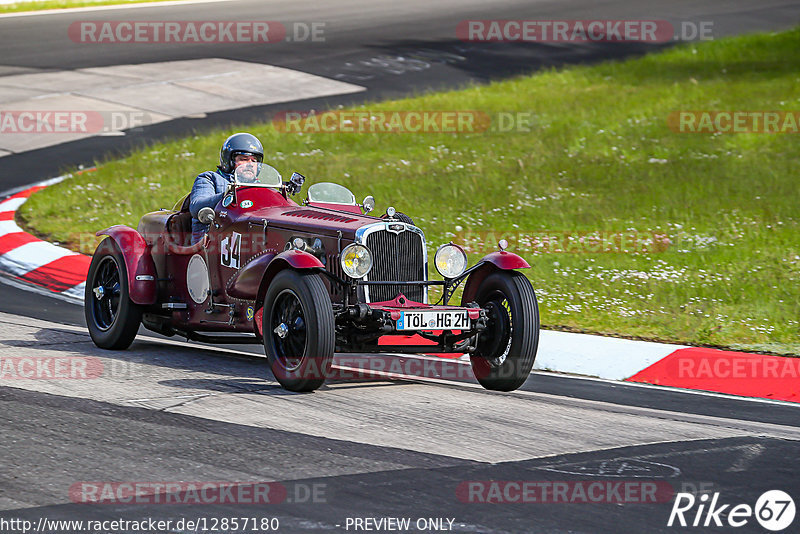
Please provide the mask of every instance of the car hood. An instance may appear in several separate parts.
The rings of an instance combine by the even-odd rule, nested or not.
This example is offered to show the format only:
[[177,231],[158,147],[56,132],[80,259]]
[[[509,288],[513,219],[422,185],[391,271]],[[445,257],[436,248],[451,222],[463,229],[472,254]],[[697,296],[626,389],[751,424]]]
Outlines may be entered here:
[[273,207],[250,210],[247,215],[250,219],[266,220],[270,227],[276,227],[335,236],[341,231],[344,237],[353,238],[360,227],[378,222],[380,218],[364,215],[349,213],[331,209],[305,206],[289,207]]

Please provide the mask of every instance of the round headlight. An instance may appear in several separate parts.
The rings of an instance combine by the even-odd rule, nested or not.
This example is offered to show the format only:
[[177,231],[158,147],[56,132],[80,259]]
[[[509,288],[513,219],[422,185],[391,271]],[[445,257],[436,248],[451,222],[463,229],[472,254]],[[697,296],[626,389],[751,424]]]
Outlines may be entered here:
[[466,254],[462,248],[453,244],[447,244],[440,246],[436,253],[434,262],[437,270],[444,278],[455,278],[462,274],[466,269],[467,265],[467,258]]
[[344,271],[349,277],[358,279],[362,278],[368,274],[372,267],[373,261],[371,253],[367,247],[360,244],[354,243],[345,247],[341,255],[341,265]]

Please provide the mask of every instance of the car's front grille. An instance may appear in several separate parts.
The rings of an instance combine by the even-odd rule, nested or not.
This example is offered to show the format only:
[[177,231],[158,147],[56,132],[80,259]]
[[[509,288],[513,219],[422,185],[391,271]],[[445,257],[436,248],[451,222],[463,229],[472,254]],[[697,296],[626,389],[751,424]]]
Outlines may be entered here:
[[[426,279],[424,251],[425,244],[421,235],[413,231],[408,230],[402,231],[398,234],[382,229],[367,234],[365,244],[372,251],[374,261],[372,269],[367,277],[368,281],[420,281]],[[390,285],[368,285],[368,301],[373,302],[387,301],[393,299],[401,292],[412,301],[424,302],[425,286],[402,284]]]

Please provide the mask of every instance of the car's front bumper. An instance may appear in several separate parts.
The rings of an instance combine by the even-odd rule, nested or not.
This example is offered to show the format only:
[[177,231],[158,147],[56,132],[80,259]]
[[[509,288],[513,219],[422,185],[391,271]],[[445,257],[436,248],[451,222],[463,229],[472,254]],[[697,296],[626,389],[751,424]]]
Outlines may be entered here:
[[[385,352],[418,353],[434,353],[471,352],[474,348],[477,335],[486,329],[487,321],[486,312],[477,305],[465,306],[440,306],[411,301],[401,294],[391,301],[353,304],[340,311],[337,317],[337,351],[346,352],[376,351]],[[435,342],[435,345],[427,344],[377,345],[377,339],[383,336],[404,336],[417,339],[421,338]],[[426,326],[415,325],[411,330],[403,321],[415,314],[434,319]],[[436,321],[443,317],[451,317],[462,314],[469,318],[469,325],[465,328],[462,322],[452,321],[449,325],[444,321]]]

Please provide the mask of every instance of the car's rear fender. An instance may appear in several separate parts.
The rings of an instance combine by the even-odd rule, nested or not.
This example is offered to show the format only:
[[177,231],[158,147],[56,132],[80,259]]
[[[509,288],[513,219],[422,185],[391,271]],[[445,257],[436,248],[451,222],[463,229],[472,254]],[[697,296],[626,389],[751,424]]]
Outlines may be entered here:
[[530,266],[523,258],[516,254],[505,251],[496,251],[485,256],[478,262],[477,266],[469,276],[465,285],[462,298],[462,303],[468,303],[474,300],[476,296],[478,288],[483,280],[490,274],[495,271],[502,270],[512,270],[530,268]]
[[125,262],[127,274],[130,299],[135,303],[141,305],[151,305],[156,302],[157,292],[157,275],[155,265],[149,248],[144,238],[134,229],[124,225],[116,225],[96,233],[97,236],[106,235],[115,242],[121,252]]
[[[256,309],[261,308],[268,288],[273,278],[281,271],[288,268],[304,271],[311,271],[325,269],[324,264],[315,256],[307,252],[299,250],[289,250],[280,253],[273,257],[267,266],[261,279],[256,299]],[[250,264],[249,264],[241,271],[245,271]],[[255,260],[252,264],[259,260]]]

